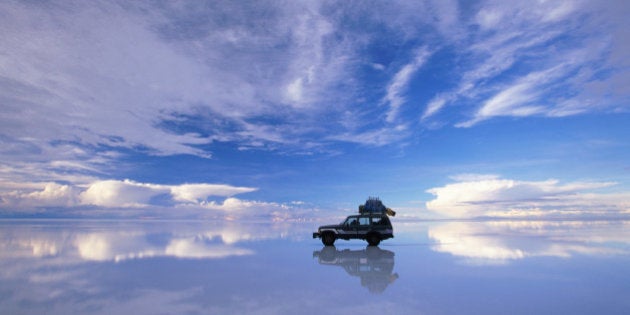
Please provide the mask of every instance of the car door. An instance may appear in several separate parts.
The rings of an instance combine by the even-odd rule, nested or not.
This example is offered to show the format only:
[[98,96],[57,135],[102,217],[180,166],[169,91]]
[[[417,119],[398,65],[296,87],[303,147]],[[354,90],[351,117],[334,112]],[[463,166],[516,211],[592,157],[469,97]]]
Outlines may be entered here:
[[357,235],[360,237],[365,237],[365,236],[370,230],[370,217],[368,216],[361,216],[357,218],[359,223],[357,229]]
[[354,217],[348,217],[342,226],[342,233],[344,237],[354,238],[357,234],[357,230],[359,225],[359,221],[357,217],[353,216]]

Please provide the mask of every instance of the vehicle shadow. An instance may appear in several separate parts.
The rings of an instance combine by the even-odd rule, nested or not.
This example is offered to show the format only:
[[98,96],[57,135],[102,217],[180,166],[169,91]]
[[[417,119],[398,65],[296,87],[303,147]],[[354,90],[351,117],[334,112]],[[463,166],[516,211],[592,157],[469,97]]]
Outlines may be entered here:
[[376,246],[368,246],[364,249],[360,250],[351,250],[347,249],[341,250],[337,250],[335,246],[324,246],[321,250],[313,252],[313,258],[317,258],[320,265],[334,265],[342,267],[349,275],[361,278],[361,285],[367,288],[371,293],[380,294],[400,276],[396,273],[393,273],[395,252],[387,250],[383,250]]

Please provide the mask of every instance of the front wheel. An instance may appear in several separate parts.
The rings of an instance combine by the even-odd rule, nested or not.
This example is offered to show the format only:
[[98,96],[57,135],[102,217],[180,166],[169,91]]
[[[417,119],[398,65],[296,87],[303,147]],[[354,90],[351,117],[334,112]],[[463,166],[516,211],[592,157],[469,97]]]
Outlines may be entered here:
[[322,243],[326,246],[331,246],[334,244],[335,240],[336,239],[334,234],[332,233],[326,233],[321,236]]
[[366,239],[369,245],[371,246],[375,246],[379,245],[380,241],[381,241],[380,236],[376,233],[372,233],[368,235]]

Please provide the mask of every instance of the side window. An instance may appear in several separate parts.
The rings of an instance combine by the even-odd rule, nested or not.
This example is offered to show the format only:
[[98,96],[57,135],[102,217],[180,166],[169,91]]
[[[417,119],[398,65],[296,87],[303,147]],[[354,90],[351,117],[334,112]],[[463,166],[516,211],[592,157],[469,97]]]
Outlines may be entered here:
[[368,217],[359,217],[359,225],[362,226],[369,226],[370,222],[370,218]]

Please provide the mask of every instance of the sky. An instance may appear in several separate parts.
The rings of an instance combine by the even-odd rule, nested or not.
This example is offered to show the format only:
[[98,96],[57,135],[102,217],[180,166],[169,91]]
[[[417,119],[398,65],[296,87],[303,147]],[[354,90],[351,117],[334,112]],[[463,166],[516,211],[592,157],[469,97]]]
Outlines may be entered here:
[[623,1],[91,1],[1,1],[0,10],[0,217],[180,218],[240,220],[254,217],[281,221],[310,219],[351,214],[370,196],[378,196],[402,218],[474,218],[627,217],[630,213],[630,72],[629,2]]

